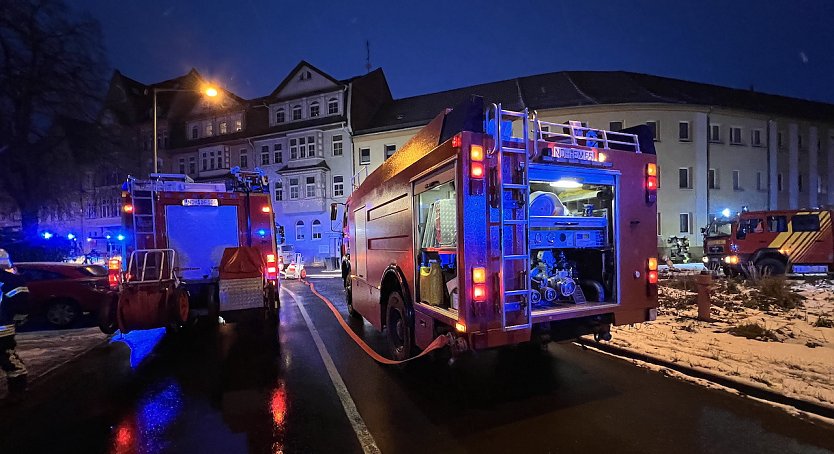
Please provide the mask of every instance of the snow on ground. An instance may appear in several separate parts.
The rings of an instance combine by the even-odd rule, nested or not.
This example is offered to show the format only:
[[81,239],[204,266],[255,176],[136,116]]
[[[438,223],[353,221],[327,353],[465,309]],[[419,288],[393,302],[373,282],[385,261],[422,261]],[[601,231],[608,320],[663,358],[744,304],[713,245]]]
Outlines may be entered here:
[[692,276],[677,276],[660,283],[658,320],[644,324],[612,328],[613,345],[697,369],[704,370],[755,386],[834,408],[834,296],[834,282],[827,280],[812,282],[784,281],[766,278],[757,284],[734,280],[716,280],[713,288],[711,313],[713,321],[697,321],[695,284]]
[[[27,368],[30,381],[34,380],[56,368],[61,366],[105,341],[108,336],[102,333],[98,327],[75,329],[20,332],[16,335],[17,351],[23,360]],[[6,382],[5,375],[0,371],[0,396],[4,396],[6,392]]]

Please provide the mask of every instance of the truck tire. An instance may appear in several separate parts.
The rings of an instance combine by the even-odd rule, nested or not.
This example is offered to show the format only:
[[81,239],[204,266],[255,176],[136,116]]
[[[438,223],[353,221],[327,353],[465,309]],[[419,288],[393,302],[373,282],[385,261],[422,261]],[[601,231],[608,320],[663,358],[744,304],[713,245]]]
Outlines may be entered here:
[[176,333],[181,332],[188,322],[190,305],[189,302],[189,293],[182,287],[173,289],[168,301],[168,325],[166,329],[168,333]]
[[388,297],[386,324],[386,328],[391,355],[394,360],[402,361],[410,357],[414,345],[413,338],[413,326],[407,312],[404,300],[399,291],[395,290],[390,293]]
[[350,316],[357,319],[361,319],[361,314],[354,309],[352,299],[352,284],[349,279],[345,279],[345,295],[346,303],[348,310]]
[[785,264],[778,260],[773,258],[764,258],[756,262],[755,266],[763,276],[768,275],[773,276],[777,276],[785,274],[786,270]]

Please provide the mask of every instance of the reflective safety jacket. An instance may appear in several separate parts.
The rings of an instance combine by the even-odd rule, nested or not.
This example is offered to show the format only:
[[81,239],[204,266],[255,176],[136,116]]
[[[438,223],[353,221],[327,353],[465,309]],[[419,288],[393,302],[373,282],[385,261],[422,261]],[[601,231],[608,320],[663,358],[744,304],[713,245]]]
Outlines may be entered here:
[[4,270],[0,270],[0,337],[11,336],[15,334],[14,317],[18,311],[18,308],[24,307],[28,298],[29,290],[26,286],[24,280],[19,276]]

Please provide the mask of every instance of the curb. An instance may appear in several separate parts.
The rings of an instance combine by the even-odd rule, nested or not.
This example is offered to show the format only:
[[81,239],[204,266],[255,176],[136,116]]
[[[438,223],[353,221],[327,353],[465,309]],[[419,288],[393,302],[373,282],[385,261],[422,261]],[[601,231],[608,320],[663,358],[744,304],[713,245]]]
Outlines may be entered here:
[[787,396],[753,385],[712,373],[692,368],[637,352],[606,344],[590,341],[580,338],[575,341],[579,346],[594,348],[607,353],[667,368],[691,377],[706,380],[737,391],[748,396],[782,405],[790,406],[807,413],[834,420],[834,407],[827,406],[801,399]]

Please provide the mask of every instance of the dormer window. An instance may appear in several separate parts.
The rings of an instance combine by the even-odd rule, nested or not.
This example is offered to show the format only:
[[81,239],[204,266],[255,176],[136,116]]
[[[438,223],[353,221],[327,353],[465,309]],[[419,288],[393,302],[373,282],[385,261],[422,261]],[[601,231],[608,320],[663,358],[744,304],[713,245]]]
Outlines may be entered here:
[[191,136],[192,140],[197,139],[198,139],[199,135],[199,129],[196,125],[192,127]]
[[338,114],[339,110],[338,102],[336,98],[330,98],[328,101],[328,114],[331,115]]
[[226,134],[229,132],[228,129],[228,123],[224,121],[225,122],[220,122],[219,127],[219,133],[222,134]]
[[281,124],[279,123],[284,123],[286,120],[285,112],[283,108],[279,108],[276,112],[276,123]]
[[208,138],[209,137],[213,135],[213,126],[211,123],[207,123],[205,127],[205,134]]
[[300,105],[294,105],[292,109],[292,120],[294,121],[301,120],[302,116],[302,110]]
[[309,117],[311,118],[318,117],[320,113],[320,107],[318,102],[313,102],[310,104],[309,111]]

